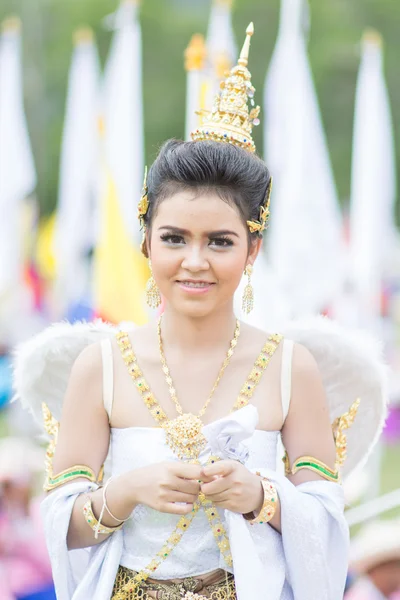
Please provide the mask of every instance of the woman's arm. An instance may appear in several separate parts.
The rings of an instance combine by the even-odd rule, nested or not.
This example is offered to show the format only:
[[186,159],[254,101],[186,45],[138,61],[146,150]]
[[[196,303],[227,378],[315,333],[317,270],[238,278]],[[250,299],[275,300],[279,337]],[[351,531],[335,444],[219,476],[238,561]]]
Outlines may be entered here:
[[[63,410],[55,455],[53,461],[53,471],[54,475],[75,465],[84,465],[90,467],[97,476],[108,453],[110,434],[108,419],[103,403],[101,350],[97,343],[85,349],[79,356],[73,367],[63,405]],[[87,499],[85,493],[76,499],[71,517],[67,541],[69,548],[88,547],[99,543],[109,536],[100,534],[96,541],[93,530],[89,527],[84,518],[82,509]],[[107,501],[116,517],[127,518],[135,506],[126,476],[120,476],[111,482],[107,489]],[[102,489],[90,493],[94,515],[99,518],[102,506]],[[105,526],[113,527],[119,524],[105,510],[102,522]]]
[[[330,469],[334,470],[336,457],[335,445],[330,421],[326,396],[316,362],[309,351],[297,343],[294,348],[292,378],[292,392],[289,412],[282,431],[282,437],[291,465],[301,456],[310,456],[326,464]],[[321,476],[309,469],[302,469],[294,475],[288,477],[293,484],[298,485],[307,481],[323,480]]]
[[[316,362],[310,352],[303,346],[296,344],[294,348],[292,370],[292,390],[290,408],[282,432],[282,439],[291,465],[299,458],[303,456],[310,456],[326,464],[330,469],[334,469],[336,457],[336,452],[325,393]],[[296,486],[305,482],[323,480],[323,477],[313,471],[303,468],[294,475],[289,475],[288,479]],[[281,509],[278,495],[278,502],[274,516],[269,524],[281,533]]]
[[[84,465],[90,467],[97,476],[106,458],[109,446],[110,432],[108,417],[103,404],[102,375],[102,361],[100,347],[93,344],[83,351],[74,365],[64,401],[60,429],[53,464],[54,475],[75,465]],[[199,488],[200,466],[177,462],[162,462],[150,466],[129,471],[112,480],[107,488],[107,504],[114,515],[121,520],[128,518],[137,504],[145,504],[159,511],[179,515],[189,514],[198,496]],[[100,543],[112,534],[100,534],[96,540],[93,531],[83,517],[83,507],[87,499],[87,494],[80,494],[74,504],[68,528],[67,544],[69,549],[93,546]],[[90,493],[93,512],[96,518],[100,516],[103,504],[103,489]],[[104,511],[101,524],[111,527],[119,526],[120,522],[113,519],[108,512]]]

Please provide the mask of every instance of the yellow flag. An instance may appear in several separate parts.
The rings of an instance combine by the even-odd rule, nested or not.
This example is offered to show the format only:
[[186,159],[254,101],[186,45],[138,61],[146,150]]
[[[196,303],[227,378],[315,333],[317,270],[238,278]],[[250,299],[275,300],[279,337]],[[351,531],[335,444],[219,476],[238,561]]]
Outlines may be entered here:
[[99,316],[105,320],[115,323],[123,321],[132,321],[138,325],[144,324],[147,320],[144,298],[145,285],[150,275],[147,261],[140,251],[136,249],[126,230],[118,199],[116,186],[110,174],[107,173],[105,192],[101,208],[101,228],[99,240],[95,253],[94,275],[95,295],[95,309]]
[[55,212],[51,216],[41,221],[39,228],[36,246],[36,259],[38,267],[38,270],[42,277],[48,280],[52,280],[56,274],[56,263],[53,244],[54,242],[55,216]]

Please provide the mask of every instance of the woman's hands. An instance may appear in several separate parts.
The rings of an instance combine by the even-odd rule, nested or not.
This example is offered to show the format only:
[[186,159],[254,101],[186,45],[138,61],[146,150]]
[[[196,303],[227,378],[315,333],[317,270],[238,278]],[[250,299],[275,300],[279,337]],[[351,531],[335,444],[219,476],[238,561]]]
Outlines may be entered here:
[[222,460],[201,469],[200,477],[204,482],[201,486],[201,490],[207,498],[213,502],[217,507],[227,509],[234,512],[244,514],[253,512],[257,515],[261,509],[264,501],[264,491],[259,477],[251,472],[243,465],[237,461],[229,460]]
[[262,507],[264,499],[264,492],[259,477],[251,472],[239,462],[231,460],[224,460],[205,467],[181,462],[164,462],[135,470],[123,475],[122,489],[126,490],[135,504],[143,504],[161,512],[182,515],[190,513],[198,497],[200,491],[219,508],[227,509],[242,514],[253,513],[258,514]]
[[182,515],[190,513],[200,491],[200,482],[201,466],[178,462],[162,462],[130,472],[125,476],[128,485],[128,489],[134,500],[135,504],[143,504],[161,512]]

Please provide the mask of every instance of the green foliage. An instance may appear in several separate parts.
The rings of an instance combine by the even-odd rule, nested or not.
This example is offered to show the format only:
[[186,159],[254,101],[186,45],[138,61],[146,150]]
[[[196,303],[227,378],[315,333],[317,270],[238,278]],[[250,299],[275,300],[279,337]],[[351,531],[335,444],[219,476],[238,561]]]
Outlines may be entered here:
[[[11,13],[18,14],[23,21],[25,86],[27,115],[39,177],[38,194],[43,212],[50,212],[56,203],[60,146],[73,30],[82,24],[91,26],[95,31],[102,63],[106,57],[111,35],[104,27],[102,18],[117,8],[117,0],[1,0],[0,20]],[[385,65],[395,125],[400,118],[400,84],[397,72],[398,33],[400,29],[400,4],[394,0],[310,0],[311,26],[309,45],[310,59],[340,197],[345,203],[349,197],[352,127],[355,89],[359,58],[359,42],[366,26],[376,27],[383,35],[385,42]],[[183,67],[183,52],[194,32],[206,33],[210,0],[142,0],[141,16],[143,36],[145,130],[146,134],[146,161],[153,161],[160,143],[170,137],[182,137],[184,129],[185,107],[185,73]],[[233,19],[237,42],[241,44],[247,24],[253,19],[257,33],[253,38],[250,66],[257,91],[256,98],[261,105],[264,80],[276,38],[279,13],[279,0],[235,0]],[[255,133],[256,144],[262,149],[262,126]],[[398,142],[400,131],[395,127]],[[400,151],[397,165],[400,169]]]

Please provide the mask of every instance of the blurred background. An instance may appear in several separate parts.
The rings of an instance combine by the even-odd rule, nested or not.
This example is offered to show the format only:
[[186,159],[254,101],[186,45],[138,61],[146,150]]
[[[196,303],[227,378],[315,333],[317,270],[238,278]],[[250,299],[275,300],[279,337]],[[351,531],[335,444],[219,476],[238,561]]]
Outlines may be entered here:
[[[51,581],[45,552],[32,568],[32,546],[21,542],[22,525],[28,521],[33,546],[42,542],[36,507],[42,485],[40,427],[12,399],[12,354],[15,348],[54,321],[102,318],[113,323],[130,320],[140,325],[151,317],[143,298],[149,268],[139,250],[141,235],[136,217],[145,164],[150,165],[164,140],[173,137],[186,139],[199,122],[195,110],[211,107],[221,79],[236,61],[250,20],[255,26],[249,62],[255,93],[249,92],[249,102],[261,105],[260,119],[253,131],[258,153],[265,159],[274,177],[270,228],[253,277],[257,305],[248,320],[259,327],[275,329],[288,319],[326,313],[348,328],[365,328],[382,341],[384,357],[390,368],[389,385],[390,408],[382,440],[365,469],[346,482],[352,532],[373,518],[391,519],[400,516],[400,247],[397,192],[400,169],[400,80],[398,76],[400,5],[392,0],[145,0],[141,2],[109,0],[2,0],[0,7],[1,34],[0,41],[0,405],[0,483],[0,572],[13,574],[0,598],[52,598]],[[41,346],[31,370],[40,369]]]

